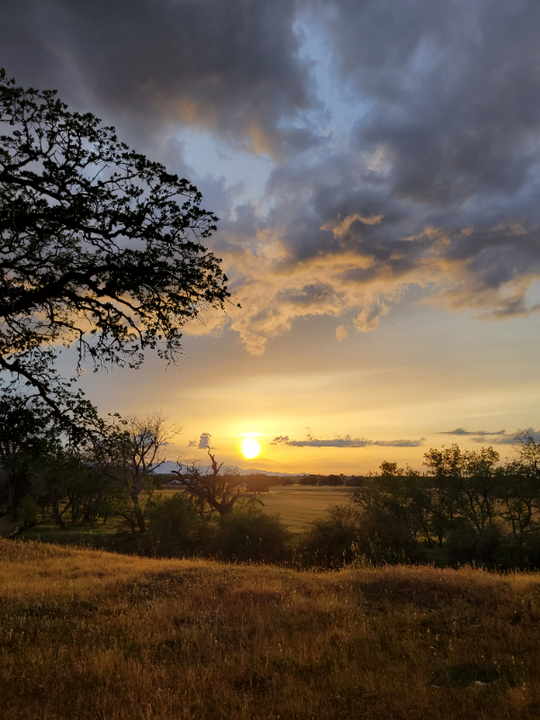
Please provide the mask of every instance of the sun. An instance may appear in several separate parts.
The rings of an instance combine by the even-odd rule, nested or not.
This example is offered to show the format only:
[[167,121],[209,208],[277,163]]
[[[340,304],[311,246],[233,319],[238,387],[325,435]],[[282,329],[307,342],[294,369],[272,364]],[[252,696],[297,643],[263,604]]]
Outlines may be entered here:
[[256,458],[261,453],[262,447],[260,443],[255,439],[251,438],[247,438],[242,441],[241,446],[242,452],[246,459],[252,459]]

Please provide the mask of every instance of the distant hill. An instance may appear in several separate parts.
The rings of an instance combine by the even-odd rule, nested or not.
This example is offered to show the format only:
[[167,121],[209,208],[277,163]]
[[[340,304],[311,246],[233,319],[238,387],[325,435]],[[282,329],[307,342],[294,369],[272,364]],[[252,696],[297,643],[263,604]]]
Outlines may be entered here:
[[[291,477],[295,477],[299,475],[303,475],[306,473],[297,473],[275,472],[253,468],[246,469],[236,466],[223,466],[223,470],[232,469],[237,469],[241,475],[246,475],[254,473],[261,474],[265,474],[270,476]],[[178,463],[174,461],[165,461],[156,471],[157,474],[167,474],[178,469]],[[207,466],[209,470],[209,466],[203,465],[200,467],[204,470]]]

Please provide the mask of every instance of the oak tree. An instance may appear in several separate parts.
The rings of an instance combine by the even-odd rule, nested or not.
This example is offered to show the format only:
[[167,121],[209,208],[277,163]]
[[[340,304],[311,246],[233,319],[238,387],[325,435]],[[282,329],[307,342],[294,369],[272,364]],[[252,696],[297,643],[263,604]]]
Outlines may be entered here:
[[54,91],[23,90],[0,69],[0,368],[35,388],[51,406],[55,407],[51,370],[55,357],[55,347],[77,345],[80,363],[86,356],[96,364],[140,365],[145,349],[155,350],[170,362],[181,350],[182,326],[206,307],[222,308],[229,295],[219,260],[200,242],[216,229],[216,216],[200,207],[201,195],[196,187],[118,141],[114,129],[103,125],[94,115],[70,112]]
[[263,501],[256,497],[256,492],[249,489],[249,485],[246,476],[241,476],[236,469],[228,469],[221,473],[223,463],[218,463],[214,455],[208,450],[211,466],[203,473],[196,464],[186,466],[185,470],[180,469],[171,471],[183,486],[190,497],[194,506],[202,515],[216,513],[222,516],[232,513],[235,505],[241,501],[255,502],[264,506]]

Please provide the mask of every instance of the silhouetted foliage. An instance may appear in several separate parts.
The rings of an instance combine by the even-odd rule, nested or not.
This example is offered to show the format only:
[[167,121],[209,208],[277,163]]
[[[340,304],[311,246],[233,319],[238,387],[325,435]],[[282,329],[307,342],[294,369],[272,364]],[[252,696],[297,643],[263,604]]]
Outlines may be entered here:
[[200,208],[201,195],[193,185],[119,142],[112,128],[104,127],[94,115],[71,113],[53,92],[20,89],[0,71],[0,173],[0,368],[29,382],[59,416],[66,413],[55,398],[58,380],[54,372],[54,344],[77,345],[80,360],[87,356],[97,365],[108,363],[140,365],[145,349],[157,350],[161,357],[172,360],[181,349],[181,327],[208,306],[221,308],[229,296],[219,260],[199,242],[215,230],[216,216]]
[[228,560],[262,562],[281,562],[288,558],[289,552],[290,533],[280,521],[278,516],[272,516],[265,513],[259,508],[252,505],[234,512],[222,515],[218,521],[218,532],[215,538],[215,553],[218,557]]
[[5,389],[0,398],[0,488],[4,486],[3,503],[9,513],[10,519],[15,520],[19,506],[25,496],[32,493],[32,477],[37,468],[42,467],[61,450],[60,430],[55,418],[40,398],[19,394]]
[[327,476],[321,476],[319,483],[320,486],[328,486],[332,487],[343,486],[344,482],[343,478],[340,476],[335,474],[331,474]]
[[167,426],[162,415],[155,414],[143,420],[133,416],[124,420],[118,417],[106,429],[101,443],[95,445],[89,458],[90,463],[102,474],[115,480],[116,484],[123,489],[123,493],[116,498],[114,513],[122,517],[132,531],[146,532],[145,509],[159,484],[156,480],[154,472],[165,460],[162,454],[163,445],[178,432],[175,426]]
[[207,518],[203,518],[196,510],[187,497],[181,493],[177,493],[169,497],[158,497],[148,513],[148,528],[156,554],[170,557],[179,556],[205,555],[211,550],[214,531]]
[[299,486],[315,486],[319,485],[320,477],[319,475],[308,475],[300,477],[299,482]]
[[216,513],[222,516],[231,513],[236,504],[243,501],[256,502],[264,506],[263,501],[257,498],[254,491],[250,490],[246,476],[241,476],[237,470],[227,470],[221,474],[222,463],[217,462],[214,455],[208,449],[208,453],[212,467],[203,473],[197,465],[187,466],[185,470],[172,471],[186,490],[198,511],[201,515]]
[[276,478],[262,473],[250,473],[244,477],[246,488],[249,492],[257,493],[258,492],[269,492],[269,488],[277,483]]
[[336,505],[329,509],[325,517],[317,519],[308,525],[300,542],[297,549],[304,564],[321,566],[327,568],[337,568],[355,559],[359,555],[358,551],[361,528],[361,512],[351,505]]

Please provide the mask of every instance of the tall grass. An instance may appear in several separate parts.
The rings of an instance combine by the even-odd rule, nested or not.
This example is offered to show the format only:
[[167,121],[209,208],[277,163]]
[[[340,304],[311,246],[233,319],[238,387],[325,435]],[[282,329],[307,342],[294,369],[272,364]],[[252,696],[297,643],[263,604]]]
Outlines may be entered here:
[[457,570],[416,567],[350,568],[334,573],[295,572],[276,567],[225,565],[206,561],[156,560],[48,545],[0,540],[0,717],[5,720],[131,720],[313,718],[393,720],[483,718],[494,720],[540,718],[540,576],[520,574],[500,576],[472,569]]

